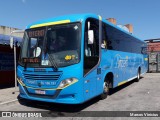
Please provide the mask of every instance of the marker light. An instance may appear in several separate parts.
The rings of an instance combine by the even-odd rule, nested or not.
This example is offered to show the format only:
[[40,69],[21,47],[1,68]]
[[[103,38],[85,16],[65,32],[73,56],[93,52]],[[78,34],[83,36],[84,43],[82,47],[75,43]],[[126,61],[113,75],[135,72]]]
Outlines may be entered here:
[[24,85],[24,83],[22,79],[23,78],[17,77],[17,81],[22,85]]

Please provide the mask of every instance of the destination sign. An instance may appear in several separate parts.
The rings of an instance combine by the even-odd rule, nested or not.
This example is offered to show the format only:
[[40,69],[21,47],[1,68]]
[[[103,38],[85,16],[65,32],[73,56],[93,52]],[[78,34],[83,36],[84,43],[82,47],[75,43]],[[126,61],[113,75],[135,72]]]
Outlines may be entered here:
[[38,58],[23,58],[23,62],[26,63],[39,63],[40,61],[40,59]]
[[28,36],[31,38],[39,37],[43,37],[45,34],[45,30],[36,30],[32,31],[28,31]]

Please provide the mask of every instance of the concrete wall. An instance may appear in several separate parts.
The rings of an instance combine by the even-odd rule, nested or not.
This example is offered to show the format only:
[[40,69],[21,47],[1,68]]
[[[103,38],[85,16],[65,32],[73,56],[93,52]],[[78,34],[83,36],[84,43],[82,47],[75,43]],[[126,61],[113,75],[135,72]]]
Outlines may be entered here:
[[[6,35],[10,35],[12,31],[16,30],[20,30],[21,29],[15,28],[4,26],[0,26],[0,34]],[[19,37],[23,37],[23,33],[14,33],[13,36]]]

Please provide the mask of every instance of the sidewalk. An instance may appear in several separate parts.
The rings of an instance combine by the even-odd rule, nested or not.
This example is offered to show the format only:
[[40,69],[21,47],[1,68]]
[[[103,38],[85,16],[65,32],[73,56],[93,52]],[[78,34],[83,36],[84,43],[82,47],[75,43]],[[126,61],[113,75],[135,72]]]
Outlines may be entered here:
[[13,86],[12,88],[8,88],[0,89],[0,105],[6,104],[10,103],[15,102],[18,100],[17,97],[19,94],[19,89],[17,88],[16,90]]

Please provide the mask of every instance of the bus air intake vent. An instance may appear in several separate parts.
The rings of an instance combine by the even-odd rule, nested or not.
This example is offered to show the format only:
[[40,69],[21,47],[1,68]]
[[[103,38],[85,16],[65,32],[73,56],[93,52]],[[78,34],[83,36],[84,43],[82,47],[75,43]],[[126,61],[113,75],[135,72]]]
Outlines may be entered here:
[[46,72],[46,69],[44,68],[36,68],[35,67],[34,72]]
[[24,76],[25,79],[28,80],[26,79],[31,80],[58,80],[61,76],[61,74],[33,74],[25,73]]

